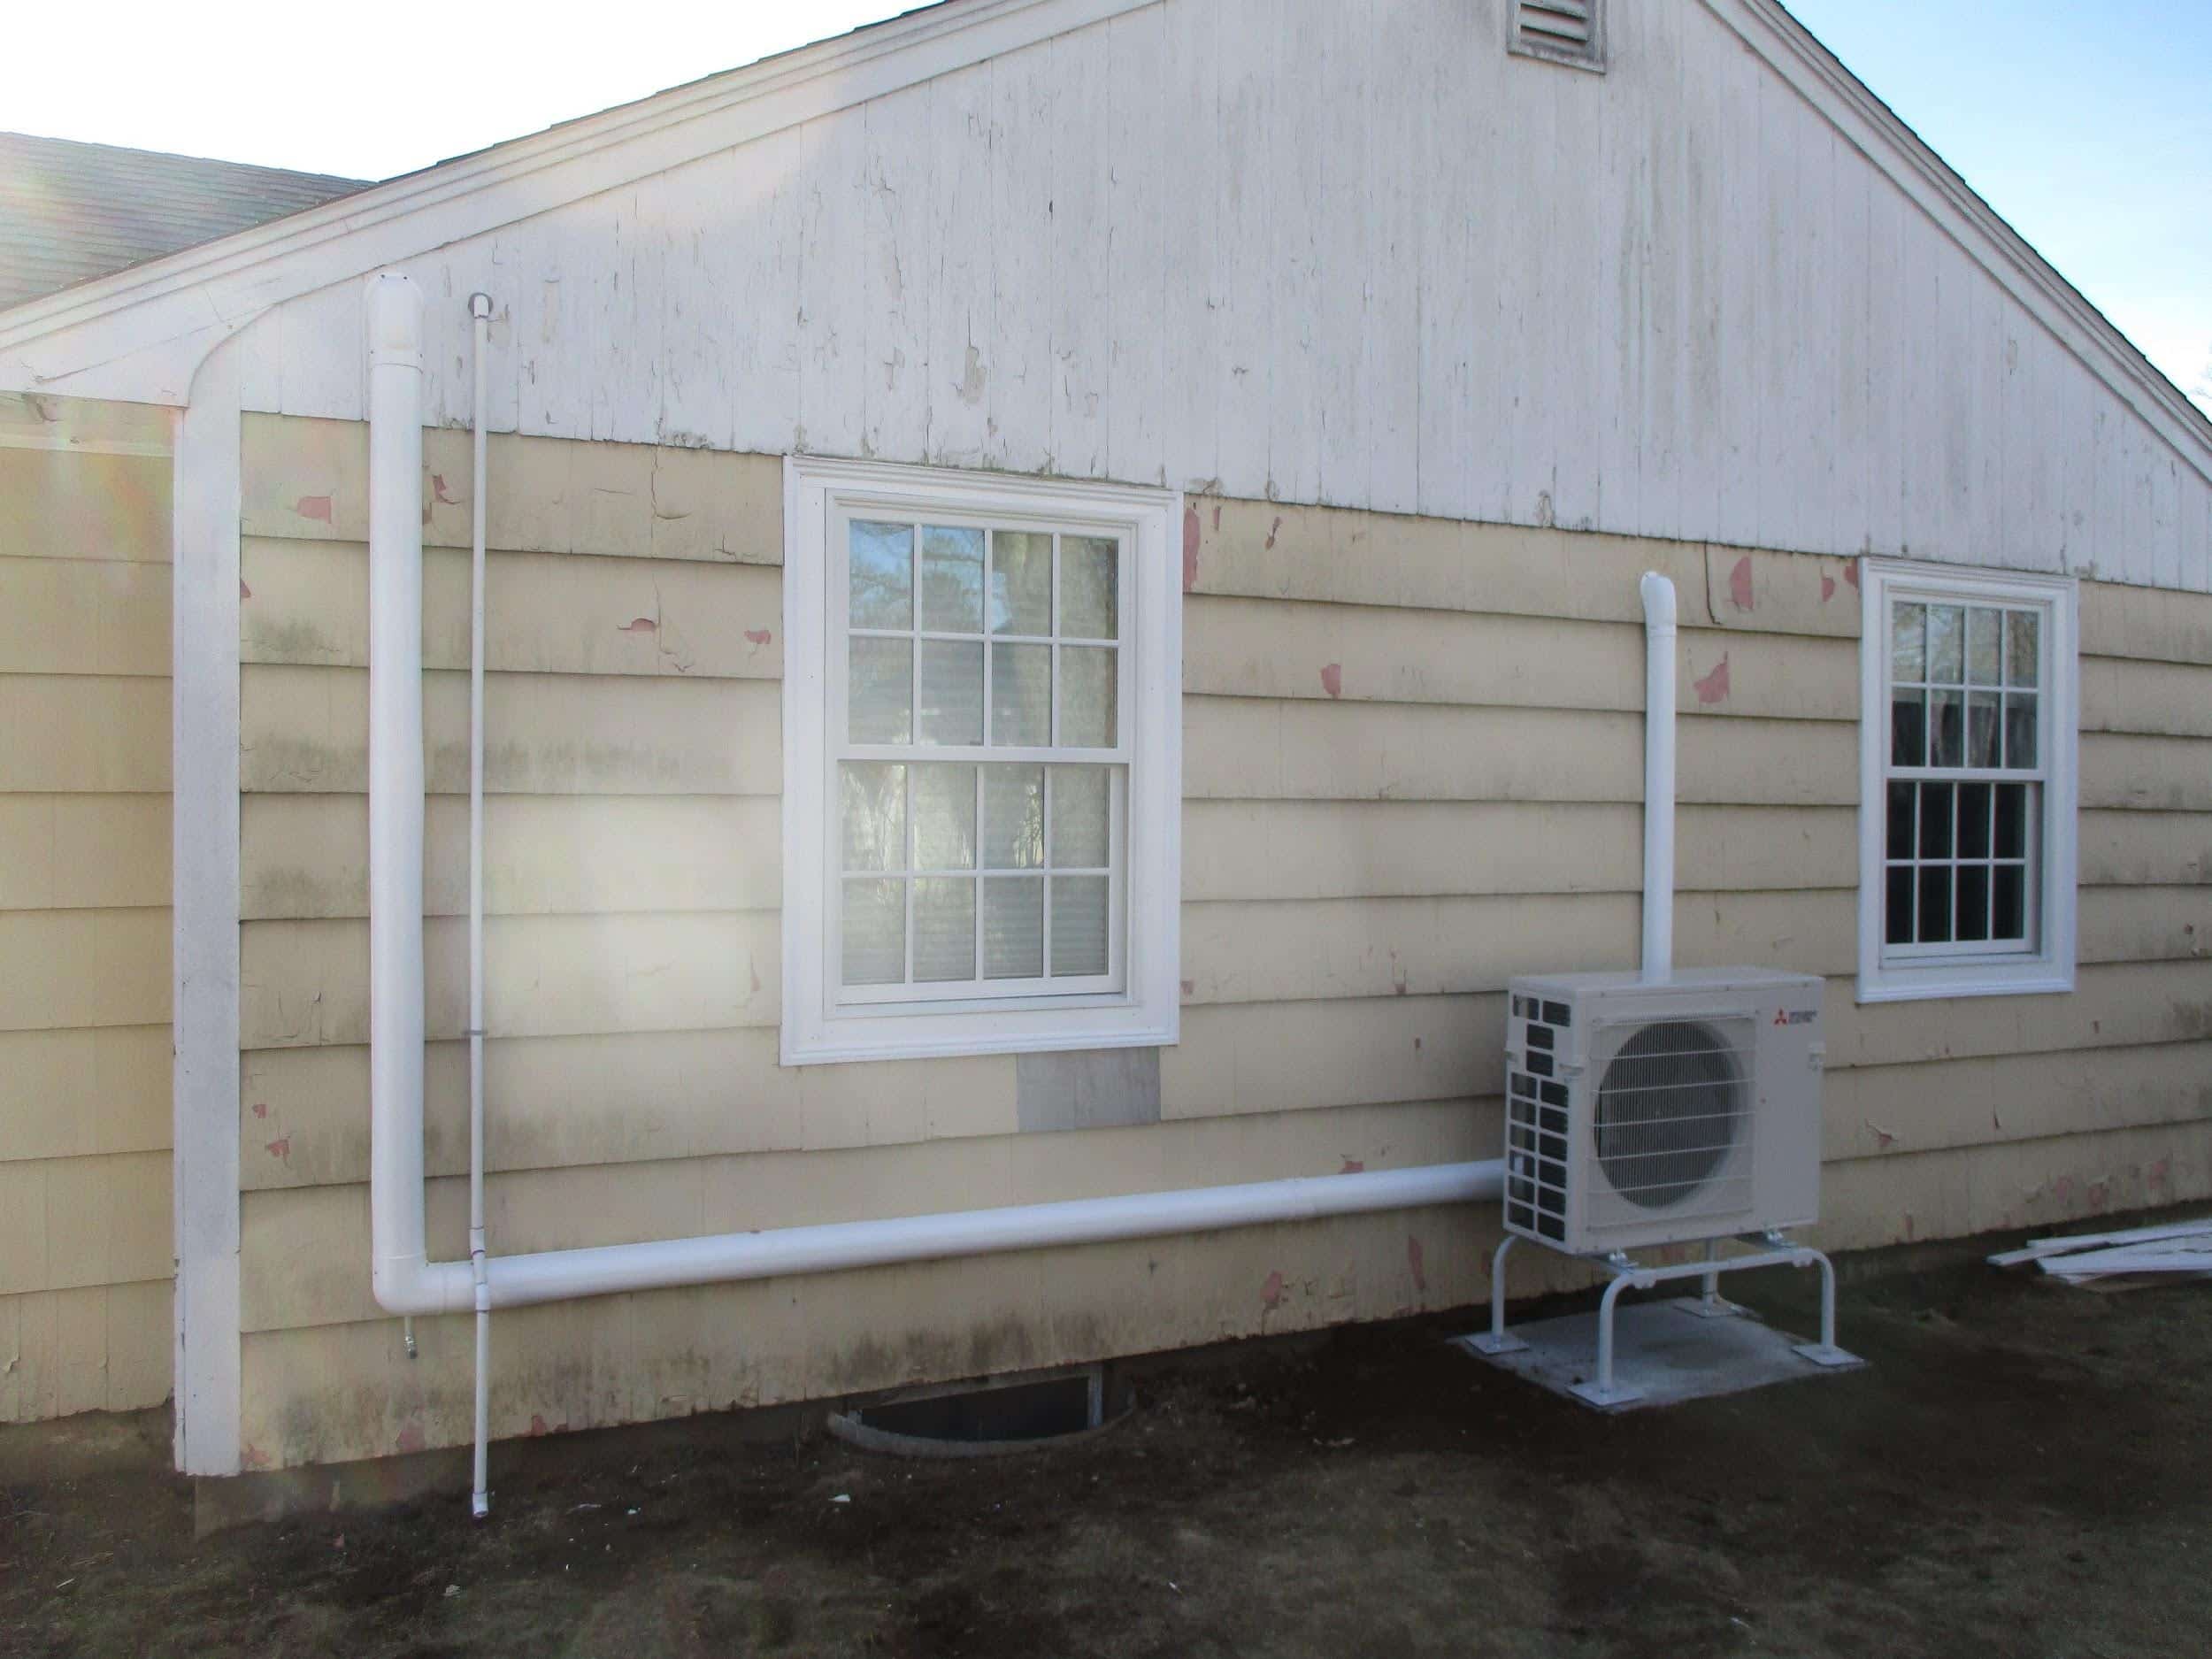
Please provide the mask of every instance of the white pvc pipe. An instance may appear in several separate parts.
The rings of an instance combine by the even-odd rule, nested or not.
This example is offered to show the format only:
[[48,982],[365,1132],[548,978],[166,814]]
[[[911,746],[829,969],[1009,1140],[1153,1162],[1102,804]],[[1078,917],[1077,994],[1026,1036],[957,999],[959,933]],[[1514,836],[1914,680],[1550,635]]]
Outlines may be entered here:
[[370,349],[370,944],[372,1133],[371,1171],[373,1286],[379,1302],[393,1313],[424,1313],[443,1303],[426,1295],[423,1172],[424,972],[422,883],[425,808],[421,672],[421,296],[412,280],[382,273],[370,280],[366,296]]
[[472,518],[472,599],[470,693],[470,793],[468,844],[468,908],[470,1172],[470,1247],[476,1311],[476,1342],[472,1513],[480,1518],[488,1513],[489,1315],[485,1211],[483,877],[484,680],[486,649],[487,433],[488,328],[492,308],[489,296],[480,292],[471,296],[473,342]]
[[665,1241],[493,1258],[491,1280],[494,1305],[506,1307],[608,1293],[841,1271],[895,1263],[1202,1232],[1263,1224],[1499,1198],[1502,1191],[1502,1162],[1492,1160],[977,1210],[794,1227]]
[[1664,983],[1671,978],[1675,876],[1676,722],[1677,681],[1677,601],[1673,583],[1660,573],[1647,572],[1640,582],[1647,634],[1647,662],[1643,898],[1641,977],[1646,983]]
[[[493,1257],[481,1249],[480,1125],[472,1087],[472,1258],[465,1263],[429,1260],[424,1217],[422,848],[424,795],[421,694],[420,295],[410,279],[388,273],[371,279],[371,826],[372,1243],[373,1294],[395,1315],[478,1312],[496,1309],[602,1294],[1191,1233],[1366,1212],[1498,1199],[1502,1190],[1502,1160],[1428,1166]],[[484,1404],[479,1392],[477,1491],[483,1492]],[[472,1032],[481,1031],[480,1009],[472,995]],[[480,515],[484,488],[480,465],[475,486]]]

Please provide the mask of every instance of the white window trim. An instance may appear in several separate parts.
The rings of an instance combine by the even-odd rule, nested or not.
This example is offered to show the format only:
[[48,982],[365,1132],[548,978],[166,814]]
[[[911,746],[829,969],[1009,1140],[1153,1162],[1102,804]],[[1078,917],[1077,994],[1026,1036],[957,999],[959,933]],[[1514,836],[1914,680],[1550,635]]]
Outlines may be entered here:
[[[2076,975],[2078,703],[2078,584],[2071,577],[2046,577],[1904,561],[1863,558],[1858,1002],[1864,1003],[1964,996],[2064,993],[2074,989]],[[1886,751],[1889,724],[1890,603],[1898,598],[1940,603],[2037,604],[2045,607],[2047,672],[2043,734],[2049,756],[2042,817],[2041,948],[2035,955],[1995,954],[1924,964],[1885,958]]]
[[[1172,533],[1183,512],[1180,493],[1167,489],[793,455],[785,461],[783,864],[781,1060],[784,1064],[1175,1044],[1179,1033],[1182,591]],[[827,534],[833,511],[850,505],[908,512],[937,511],[1077,518],[1126,530],[1135,556],[1133,614],[1123,618],[1121,667],[1128,711],[1125,990],[1111,995],[878,1011],[835,1005],[830,990],[829,849],[841,844],[829,812],[828,666],[833,660]]]

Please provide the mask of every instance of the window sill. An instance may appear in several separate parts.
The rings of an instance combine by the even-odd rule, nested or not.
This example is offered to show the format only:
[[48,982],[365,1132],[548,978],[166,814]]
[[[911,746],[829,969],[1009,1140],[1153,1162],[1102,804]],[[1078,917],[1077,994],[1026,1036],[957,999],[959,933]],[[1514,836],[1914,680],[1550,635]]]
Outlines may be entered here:
[[1897,1002],[1962,999],[1990,996],[2070,994],[2075,988],[2074,973],[2039,963],[2017,974],[1993,972],[1979,967],[1918,971],[1892,969],[1873,980],[1863,975],[1858,981],[1855,1001],[1860,1005]]
[[1109,1048],[1173,1047],[1179,1041],[1179,1018],[1148,1019],[1141,1010],[1125,1006],[1084,1011],[1089,1018],[1072,1018],[1067,1013],[1023,1027],[1018,1016],[998,1016],[996,1030],[949,1030],[942,1016],[892,1017],[831,1020],[817,1030],[786,1033],[779,1061],[786,1067],[886,1060],[966,1057]]

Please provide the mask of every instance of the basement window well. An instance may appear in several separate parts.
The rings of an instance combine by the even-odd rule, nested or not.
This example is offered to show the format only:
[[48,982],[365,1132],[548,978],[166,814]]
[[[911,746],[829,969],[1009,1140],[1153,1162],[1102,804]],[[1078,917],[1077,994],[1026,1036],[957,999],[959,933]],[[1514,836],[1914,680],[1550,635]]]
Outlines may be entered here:
[[1174,1041],[1181,588],[1167,556],[1178,502],[1171,492],[795,457],[787,470],[785,1062],[1160,1044]]

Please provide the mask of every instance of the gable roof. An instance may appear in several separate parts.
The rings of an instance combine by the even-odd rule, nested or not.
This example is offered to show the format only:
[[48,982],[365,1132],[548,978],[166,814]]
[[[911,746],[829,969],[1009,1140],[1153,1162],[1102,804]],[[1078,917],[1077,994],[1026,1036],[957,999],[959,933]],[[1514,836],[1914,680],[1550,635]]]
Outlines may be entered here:
[[[939,0],[938,4],[452,160],[0,312],[0,389],[66,391],[78,396],[183,404],[194,370],[215,345],[273,305],[425,252],[1102,20],[1158,4],[1158,0]],[[2206,480],[2212,482],[2212,421],[1777,0],[1697,0],[1811,105]]]
[[273,220],[366,188],[363,180],[47,137],[0,132],[0,310]]

